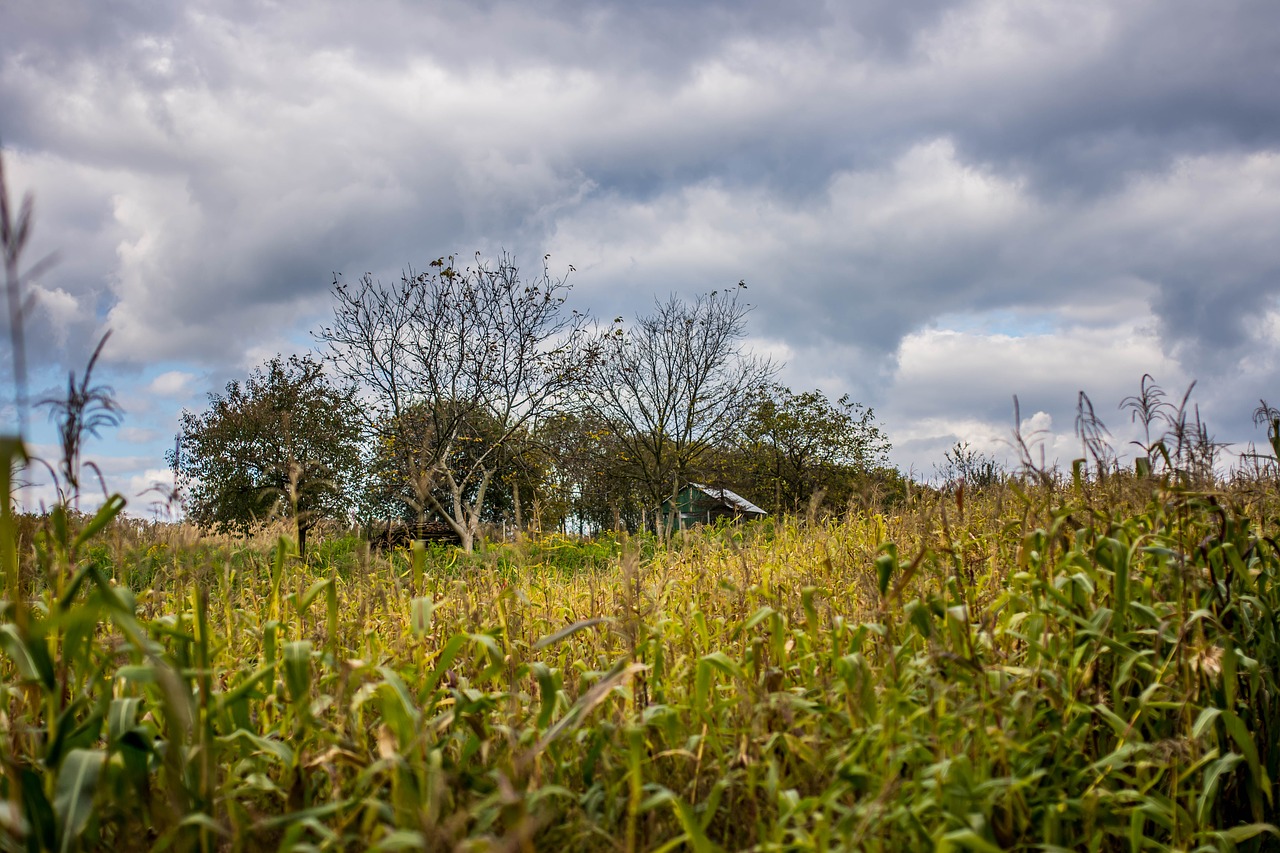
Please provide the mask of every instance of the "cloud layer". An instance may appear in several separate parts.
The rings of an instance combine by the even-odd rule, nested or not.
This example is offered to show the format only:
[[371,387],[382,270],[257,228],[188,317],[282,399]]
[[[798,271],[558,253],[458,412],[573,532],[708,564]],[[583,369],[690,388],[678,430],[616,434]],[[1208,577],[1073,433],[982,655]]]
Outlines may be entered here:
[[36,255],[58,248],[61,263],[39,282],[39,304],[30,320],[33,362],[51,366],[45,381],[82,362],[105,327],[115,330],[106,355],[117,386],[152,398],[136,427],[168,435],[177,413],[269,353],[305,346],[308,332],[326,316],[332,274],[392,276],[444,253],[506,250],[576,268],[577,300],[603,317],[634,313],[671,292],[690,295],[747,279],[759,344],[792,356],[784,378],[796,386],[854,392],[884,417],[901,465],[927,469],[952,440],[1004,428],[1014,392],[1067,434],[1080,387],[1114,407],[1150,371],[1169,387],[1198,378],[1205,411],[1232,441],[1250,438],[1249,408],[1276,383],[1280,251],[1280,14],[1268,0],[1102,2],[706,3],[465,2],[271,5],[224,0],[179,5],[18,0],[0,34],[0,129],[13,184],[37,192]]

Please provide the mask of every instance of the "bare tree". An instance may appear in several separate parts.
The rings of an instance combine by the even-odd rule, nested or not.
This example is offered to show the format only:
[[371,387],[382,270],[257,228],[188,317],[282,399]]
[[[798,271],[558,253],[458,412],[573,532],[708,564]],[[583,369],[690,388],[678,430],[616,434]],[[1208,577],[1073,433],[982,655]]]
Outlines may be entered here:
[[567,279],[551,277],[544,258],[540,276],[524,280],[513,258],[504,254],[491,264],[477,256],[474,265],[459,269],[453,256],[432,261],[430,273],[405,273],[398,286],[385,286],[366,274],[353,289],[334,277],[334,322],[316,334],[338,372],[359,382],[367,394],[368,428],[379,442],[396,445],[396,456],[410,463],[399,466],[402,494],[420,512],[434,511],[456,532],[464,548],[471,551],[478,533],[485,496],[505,450],[575,384],[594,357],[585,336],[585,316],[566,309]]
[[764,387],[777,368],[771,361],[753,355],[744,349],[745,319],[752,307],[739,299],[743,283],[736,290],[699,296],[691,304],[675,296],[657,305],[654,313],[639,317],[629,330],[619,325],[601,337],[606,356],[595,366],[592,385],[596,408],[622,446],[630,472],[648,502],[656,507],[690,473],[709,450],[734,437],[758,390]]

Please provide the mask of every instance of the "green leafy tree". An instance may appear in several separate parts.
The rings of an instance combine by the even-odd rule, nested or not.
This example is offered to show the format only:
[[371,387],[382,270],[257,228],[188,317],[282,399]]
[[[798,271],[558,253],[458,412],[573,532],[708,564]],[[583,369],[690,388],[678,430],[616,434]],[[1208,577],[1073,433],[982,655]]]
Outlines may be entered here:
[[851,401],[847,394],[833,402],[820,390],[795,393],[781,385],[772,385],[757,394],[743,425],[740,451],[731,457],[739,460],[740,480],[746,479],[759,494],[751,497],[774,512],[801,511],[820,492],[831,505],[844,505],[859,490],[868,476],[886,466],[890,443],[875,421],[873,410]]
[[624,529],[634,532],[642,526],[644,501],[634,479],[623,475],[629,468],[625,447],[608,423],[588,407],[580,411],[564,411],[548,419],[538,428],[537,445],[547,460],[544,489],[553,499],[552,505],[561,512],[561,524],[581,532]]
[[308,356],[275,357],[254,371],[245,382],[231,381],[223,394],[210,394],[210,406],[202,413],[182,412],[179,447],[169,456],[187,498],[187,517],[205,528],[244,531],[259,521],[278,516],[290,517],[295,526],[300,553],[305,554],[307,532],[320,520],[347,516],[362,468],[360,423],[351,390],[335,386],[325,375],[321,363]]

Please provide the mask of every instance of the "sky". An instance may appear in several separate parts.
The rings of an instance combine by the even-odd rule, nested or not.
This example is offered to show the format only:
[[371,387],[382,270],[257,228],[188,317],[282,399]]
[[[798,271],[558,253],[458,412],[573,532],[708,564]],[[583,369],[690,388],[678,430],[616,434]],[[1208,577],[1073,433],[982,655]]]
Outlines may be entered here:
[[[29,262],[56,251],[58,261],[35,281],[27,329],[33,399],[59,394],[108,328],[112,333],[94,378],[112,387],[127,414],[84,451],[139,515],[149,511],[183,407],[200,412],[214,393],[276,353],[303,352],[331,311],[333,274],[392,279],[441,255],[510,252],[532,269],[549,253],[552,272],[570,272],[573,305],[607,321],[649,311],[656,300],[748,284],[750,346],[785,363],[777,378],[796,391],[816,388],[870,405],[893,444],[892,463],[928,480],[957,441],[1011,463],[1015,394],[1023,428],[1051,463],[1082,455],[1074,430],[1079,391],[1086,392],[1121,453],[1132,458],[1137,428],[1121,405],[1148,374],[1176,400],[1195,382],[1192,399],[1214,438],[1238,452],[1266,439],[1251,418],[1261,398],[1280,402],[1280,14],[1274,0],[926,0],[679,2],[515,0],[329,2],[8,0],[0,12],[0,135],[11,192],[36,198]],[[30,444],[47,459],[56,452],[45,409],[31,414]],[[3,403],[0,423],[17,423],[13,402]],[[29,503],[49,498],[38,484],[27,491]]]

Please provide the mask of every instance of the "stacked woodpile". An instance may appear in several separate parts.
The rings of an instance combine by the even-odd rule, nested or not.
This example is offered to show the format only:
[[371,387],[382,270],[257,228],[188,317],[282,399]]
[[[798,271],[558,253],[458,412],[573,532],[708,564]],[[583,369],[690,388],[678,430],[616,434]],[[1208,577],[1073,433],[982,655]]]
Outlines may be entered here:
[[396,521],[374,531],[370,541],[375,547],[386,550],[398,547],[408,547],[413,540],[422,540],[428,542],[438,542],[457,545],[460,541],[458,536],[445,522],[433,521],[414,523],[407,523]]

